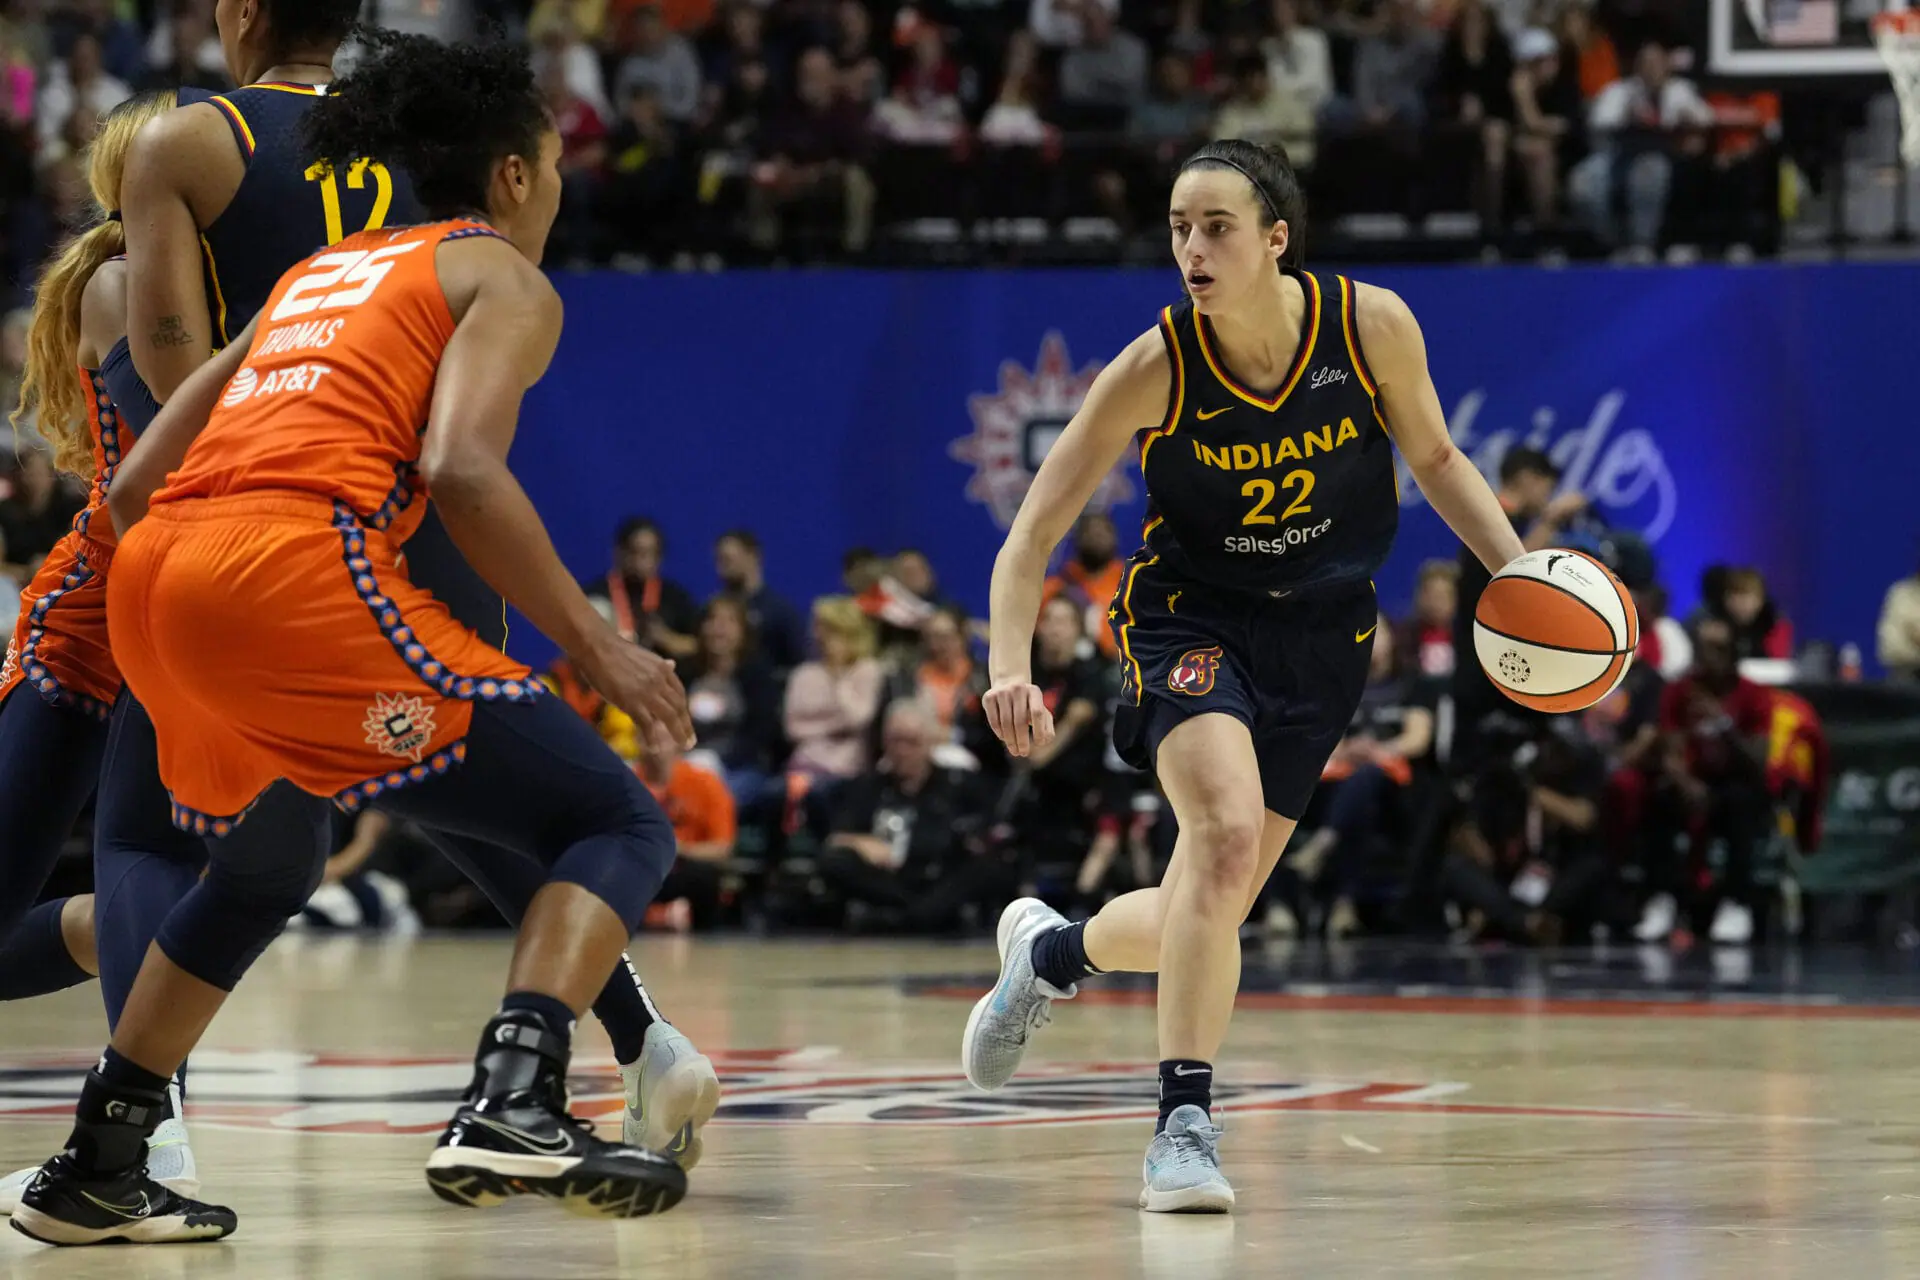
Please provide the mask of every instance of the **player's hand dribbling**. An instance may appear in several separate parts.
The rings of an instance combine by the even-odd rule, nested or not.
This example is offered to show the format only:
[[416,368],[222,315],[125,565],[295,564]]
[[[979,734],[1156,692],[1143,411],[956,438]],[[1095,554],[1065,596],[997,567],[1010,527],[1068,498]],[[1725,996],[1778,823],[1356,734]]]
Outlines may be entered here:
[[1053,740],[1055,732],[1054,720],[1040,689],[1029,680],[996,681],[983,697],[983,705],[991,729],[1014,757],[1026,757],[1035,747],[1044,746]]
[[614,637],[573,658],[576,665],[590,686],[635,721],[642,731],[661,732],[688,750],[696,743],[684,688],[672,661],[625,640]]

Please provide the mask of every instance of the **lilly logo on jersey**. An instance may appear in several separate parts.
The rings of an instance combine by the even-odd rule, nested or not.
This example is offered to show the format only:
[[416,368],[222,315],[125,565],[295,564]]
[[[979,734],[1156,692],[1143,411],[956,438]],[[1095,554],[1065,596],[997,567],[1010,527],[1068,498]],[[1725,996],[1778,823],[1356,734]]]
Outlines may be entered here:
[[[997,393],[970,395],[968,405],[974,432],[948,444],[949,457],[975,468],[965,490],[968,499],[985,505],[999,528],[1009,528],[1044,458],[1079,408],[1103,364],[1095,361],[1074,370],[1064,337],[1056,330],[1044,336],[1032,371],[1011,360],[1001,362]],[[1131,501],[1135,494],[1130,459],[1122,458],[1100,482],[1086,509],[1098,513]]]
[[[1634,527],[1648,543],[1656,543],[1673,527],[1679,495],[1674,474],[1653,433],[1643,427],[1619,425],[1628,395],[1616,388],[1598,398],[1583,424],[1556,435],[1558,416],[1551,406],[1536,407],[1526,428],[1499,429],[1482,434],[1476,429],[1489,395],[1476,388],[1461,397],[1447,423],[1456,446],[1495,484],[1501,460],[1516,446],[1543,450],[1562,471],[1562,491],[1585,493],[1594,504],[1609,511],[1608,523],[1618,528]],[[1410,508],[1424,501],[1403,458],[1395,451],[1401,506]]]
[[1223,650],[1219,645],[1206,648],[1191,650],[1182,655],[1169,673],[1168,686],[1172,691],[1195,696],[1205,695],[1214,689],[1219,663]]

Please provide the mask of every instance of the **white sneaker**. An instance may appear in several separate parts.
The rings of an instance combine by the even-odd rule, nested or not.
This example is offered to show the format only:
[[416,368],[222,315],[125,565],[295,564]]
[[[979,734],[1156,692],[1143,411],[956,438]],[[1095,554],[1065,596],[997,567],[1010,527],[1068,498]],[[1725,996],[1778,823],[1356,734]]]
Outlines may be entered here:
[[976,1088],[987,1091],[1000,1089],[1015,1073],[1033,1034],[1050,1021],[1050,1005],[1054,999],[1071,999],[1078,987],[1056,988],[1036,975],[1031,954],[1034,940],[1039,933],[1068,924],[1065,918],[1037,898],[1020,898],[1004,908],[995,936],[1001,960],[1000,976],[994,987],[974,1005],[963,1035],[962,1065],[968,1081]]
[[1152,1139],[1143,1166],[1144,1187],[1138,1201],[1141,1208],[1150,1212],[1229,1213],[1235,1205],[1235,1193],[1219,1168],[1218,1145],[1223,1131],[1211,1123],[1208,1114],[1198,1106],[1187,1105],[1176,1108],[1167,1119],[1166,1128]]
[[1752,937],[1753,923],[1751,910],[1745,906],[1729,899],[1723,899],[1718,908],[1709,935],[1712,942],[1720,944],[1739,945],[1748,943]]
[[699,1053],[687,1037],[668,1023],[656,1022],[647,1028],[639,1061],[621,1066],[627,1106],[623,1127],[623,1142],[668,1155],[685,1171],[695,1166],[704,1152],[699,1130],[712,1119],[720,1098],[720,1084],[710,1059]]
[[1636,940],[1644,942],[1653,942],[1665,939],[1673,930],[1677,916],[1677,904],[1670,894],[1660,893],[1649,899],[1634,933]]
[[[177,1084],[171,1082],[167,1089],[172,1115],[159,1125],[149,1140],[148,1175],[184,1198],[195,1198],[201,1186],[183,1118],[183,1101]],[[10,1217],[18,1207],[25,1188],[40,1171],[40,1166],[14,1172],[0,1179],[0,1217]]]

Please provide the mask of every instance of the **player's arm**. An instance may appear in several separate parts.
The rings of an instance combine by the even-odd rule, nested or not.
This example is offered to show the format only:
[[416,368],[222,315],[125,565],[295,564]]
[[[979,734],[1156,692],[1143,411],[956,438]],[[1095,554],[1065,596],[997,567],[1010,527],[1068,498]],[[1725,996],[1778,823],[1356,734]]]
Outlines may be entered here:
[[127,270],[125,261],[108,261],[100,265],[88,280],[81,297],[79,359],[88,367],[97,369],[107,354],[125,333],[127,288]]
[[1031,685],[1031,650],[1048,559],[1139,428],[1165,419],[1172,376],[1158,327],[1138,337],[1098,374],[1081,406],[1042,463],[995,561],[990,588],[989,690],[983,700],[990,727],[1017,757],[1052,738],[1054,725],[1039,690]]
[[1359,284],[1356,291],[1355,321],[1367,364],[1375,376],[1382,408],[1393,438],[1429,503],[1491,572],[1497,573],[1525,550],[1485,477],[1453,443],[1430,373],[1421,328],[1404,301],[1389,290]]
[[420,470],[452,541],[474,570],[558,645],[603,696],[642,725],[662,728],[689,749],[695,741],[682,687],[669,662],[621,639],[597,611],[560,560],[535,509],[506,464],[524,393],[546,372],[562,325],[562,302],[544,276],[505,241],[489,237],[444,244],[437,250],[440,278],[459,319],[441,358],[422,449]]
[[107,502],[116,530],[122,535],[146,515],[152,495],[163,485],[168,474],[180,467],[192,443],[206,426],[227,383],[233,378],[248,354],[258,317],[236,340],[215,357],[199,365],[164,406],[115,471]]
[[217,341],[203,280],[200,231],[190,196],[191,184],[206,180],[210,156],[229,162],[236,159],[231,134],[217,109],[203,104],[163,114],[142,128],[129,149],[122,187],[123,216],[129,267],[127,334],[135,367],[159,403],[165,404],[212,352]]

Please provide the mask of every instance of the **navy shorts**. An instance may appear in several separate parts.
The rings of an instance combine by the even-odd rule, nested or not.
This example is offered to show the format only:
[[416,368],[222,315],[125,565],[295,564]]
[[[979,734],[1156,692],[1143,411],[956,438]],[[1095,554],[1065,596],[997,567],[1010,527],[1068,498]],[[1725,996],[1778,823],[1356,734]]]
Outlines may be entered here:
[[1266,810],[1298,820],[1358,705],[1369,674],[1377,605],[1371,583],[1321,590],[1310,596],[1278,595],[1205,585],[1169,572],[1156,561],[1135,557],[1110,614],[1123,668],[1123,688],[1114,722],[1115,747],[1121,758],[1138,768],[1152,769],[1161,740],[1187,718],[1208,713],[1228,714],[1246,724],[1253,738]]

